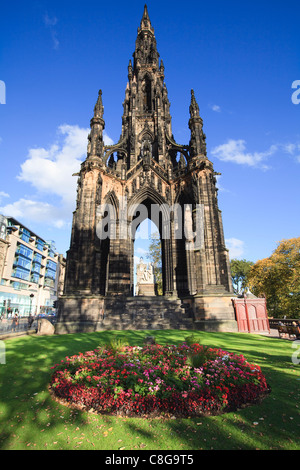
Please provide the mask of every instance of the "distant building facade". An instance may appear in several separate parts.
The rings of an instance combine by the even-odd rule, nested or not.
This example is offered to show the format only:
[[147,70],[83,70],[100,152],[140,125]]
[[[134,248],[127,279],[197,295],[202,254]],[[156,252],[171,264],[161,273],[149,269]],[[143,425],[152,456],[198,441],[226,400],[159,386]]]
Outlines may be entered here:
[[0,215],[0,316],[8,317],[17,312],[20,316],[36,315],[42,313],[55,313],[55,301],[63,289],[65,262],[64,257],[56,252],[54,241],[47,242],[14,218]]

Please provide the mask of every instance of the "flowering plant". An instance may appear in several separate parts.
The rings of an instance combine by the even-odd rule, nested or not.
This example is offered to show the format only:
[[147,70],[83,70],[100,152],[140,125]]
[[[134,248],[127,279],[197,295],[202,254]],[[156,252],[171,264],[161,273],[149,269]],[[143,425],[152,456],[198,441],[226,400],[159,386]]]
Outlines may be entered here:
[[129,346],[114,348],[107,346],[66,358],[52,367],[51,389],[56,396],[70,403],[100,412],[123,413],[130,415],[138,415],[163,412],[181,416],[194,416],[204,414],[215,414],[235,409],[242,406],[256,402],[263,397],[268,390],[268,386],[259,366],[248,363],[243,355],[237,355],[218,349],[205,347],[196,343],[192,344],[184,343],[178,346],[172,345],[148,345],[143,347]]

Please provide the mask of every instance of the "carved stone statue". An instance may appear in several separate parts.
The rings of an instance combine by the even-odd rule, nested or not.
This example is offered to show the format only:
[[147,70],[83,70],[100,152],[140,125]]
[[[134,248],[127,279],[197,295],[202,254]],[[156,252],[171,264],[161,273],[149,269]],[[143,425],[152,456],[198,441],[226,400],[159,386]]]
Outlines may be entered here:
[[136,269],[137,281],[136,291],[137,295],[155,295],[155,284],[154,269],[152,263],[145,263],[141,257]]

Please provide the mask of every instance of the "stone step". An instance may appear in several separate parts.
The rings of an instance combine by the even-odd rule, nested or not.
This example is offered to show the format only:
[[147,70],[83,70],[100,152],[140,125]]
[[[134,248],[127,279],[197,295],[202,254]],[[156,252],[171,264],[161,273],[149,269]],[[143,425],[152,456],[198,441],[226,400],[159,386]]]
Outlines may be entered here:
[[212,294],[216,295],[219,294],[223,295],[227,293],[226,289],[221,285],[206,285],[205,288],[204,292],[203,290],[203,295]]
[[131,304],[136,303],[134,304],[145,303],[156,303],[163,304],[161,303],[169,304],[180,305],[184,303],[181,299],[169,297],[159,296],[152,296],[154,297],[146,296],[136,296],[132,297],[124,297],[106,298],[106,303],[109,304],[114,304],[118,303],[123,304]]
[[150,308],[129,308],[128,305],[126,309],[105,309],[104,317],[119,318],[117,319],[123,318],[124,320],[129,319],[142,318],[146,317],[165,318],[175,318],[182,319],[189,318],[189,316],[184,309],[179,308],[157,308],[154,306]]
[[188,330],[193,329],[193,322],[191,318],[189,322],[185,321],[181,322],[176,320],[177,319],[161,320],[157,319],[148,321],[145,319],[137,321],[124,321],[114,318],[106,318],[102,325],[103,329],[120,329],[120,326],[125,329],[184,329]]

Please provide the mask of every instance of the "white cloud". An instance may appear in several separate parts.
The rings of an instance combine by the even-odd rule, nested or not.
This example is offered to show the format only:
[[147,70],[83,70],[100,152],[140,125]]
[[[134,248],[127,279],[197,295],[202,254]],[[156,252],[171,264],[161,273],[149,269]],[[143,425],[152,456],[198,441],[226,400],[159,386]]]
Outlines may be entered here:
[[135,255],[134,258],[134,265],[137,266],[135,265],[139,264],[140,260],[140,256]]
[[278,145],[272,145],[267,151],[263,152],[257,152],[251,153],[246,151],[246,142],[243,140],[235,140],[231,139],[226,143],[214,148],[211,153],[214,156],[222,161],[231,162],[239,164],[246,165],[253,167],[259,167],[263,169],[268,169],[268,166],[262,162],[268,157],[274,154],[278,149]]
[[142,256],[146,256],[148,253],[149,252],[145,249],[141,247],[137,247],[135,251],[138,255]]
[[[20,181],[30,184],[35,191],[33,195],[24,197],[0,208],[1,213],[27,221],[44,223],[61,229],[70,222],[75,207],[76,199],[77,178],[71,175],[79,172],[81,163],[86,156],[87,146],[87,137],[90,129],[65,124],[58,127],[57,140],[46,148],[42,147],[29,149],[27,157],[21,167],[21,172],[16,178]],[[105,144],[114,142],[105,134],[104,139]],[[6,193],[0,192],[0,197],[9,197]]]
[[222,177],[222,175],[216,175],[216,185],[217,189],[221,192],[230,192],[229,190],[223,187],[220,181]]
[[0,192],[0,200],[1,202],[2,198],[9,198],[10,197],[9,194],[5,193],[7,192],[1,191]]
[[47,12],[44,16],[44,22],[46,26],[54,26],[56,25],[58,20],[57,19],[56,17],[49,17],[48,13]]
[[233,259],[240,258],[243,256],[244,252],[244,242],[238,239],[234,238],[230,238],[225,240],[226,245],[229,250],[229,255],[230,259]]
[[218,105],[215,104],[210,106],[213,111],[216,112],[220,113],[221,111],[221,107]]
[[109,146],[114,144],[114,142],[107,134],[105,130],[103,132],[103,138],[104,144]]
[[299,143],[295,144],[294,143],[290,143],[282,146],[284,152],[294,157],[296,162],[299,163],[300,163],[300,145]]
[[247,165],[254,168],[269,169],[270,167],[263,162],[268,159],[267,158],[273,155],[277,152],[281,152],[281,154],[285,154],[293,157],[295,161],[300,163],[300,143],[289,143],[285,144],[279,143],[271,145],[269,149],[264,152],[248,152],[246,149],[246,142],[243,140],[239,140],[229,139],[226,143],[216,147],[211,151],[212,155],[222,161],[236,163],[236,164]]
[[291,144],[285,144],[284,146],[284,150],[288,153],[292,155],[293,155],[297,147],[297,145],[295,144],[289,143]]
[[35,148],[29,149],[28,156],[24,163],[21,166],[21,172],[17,179],[29,183],[41,193],[57,195],[62,198],[64,204],[69,204],[75,201],[76,187],[76,178],[72,177],[72,174],[78,172],[87,148],[87,137],[90,129],[85,129],[65,124],[58,128],[58,140],[48,148]]
[[51,225],[57,228],[62,228],[65,224],[65,216],[63,208],[58,208],[46,202],[36,201],[24,198],[21,199],[5,206],[1,207],[0,209],[3,214],[14,217],[20,221],[24,219],[41,223],[49,223],[51,220]]
[[52,40],[53,44],[53,47],[56,51],[59,47],[59,41],[57,37],[57,32],[55,28],[53,27],[57,25],[58,19],[55,17],[49,17],[48,13],[46,13],[43,18],[45,26],[50,30]]

